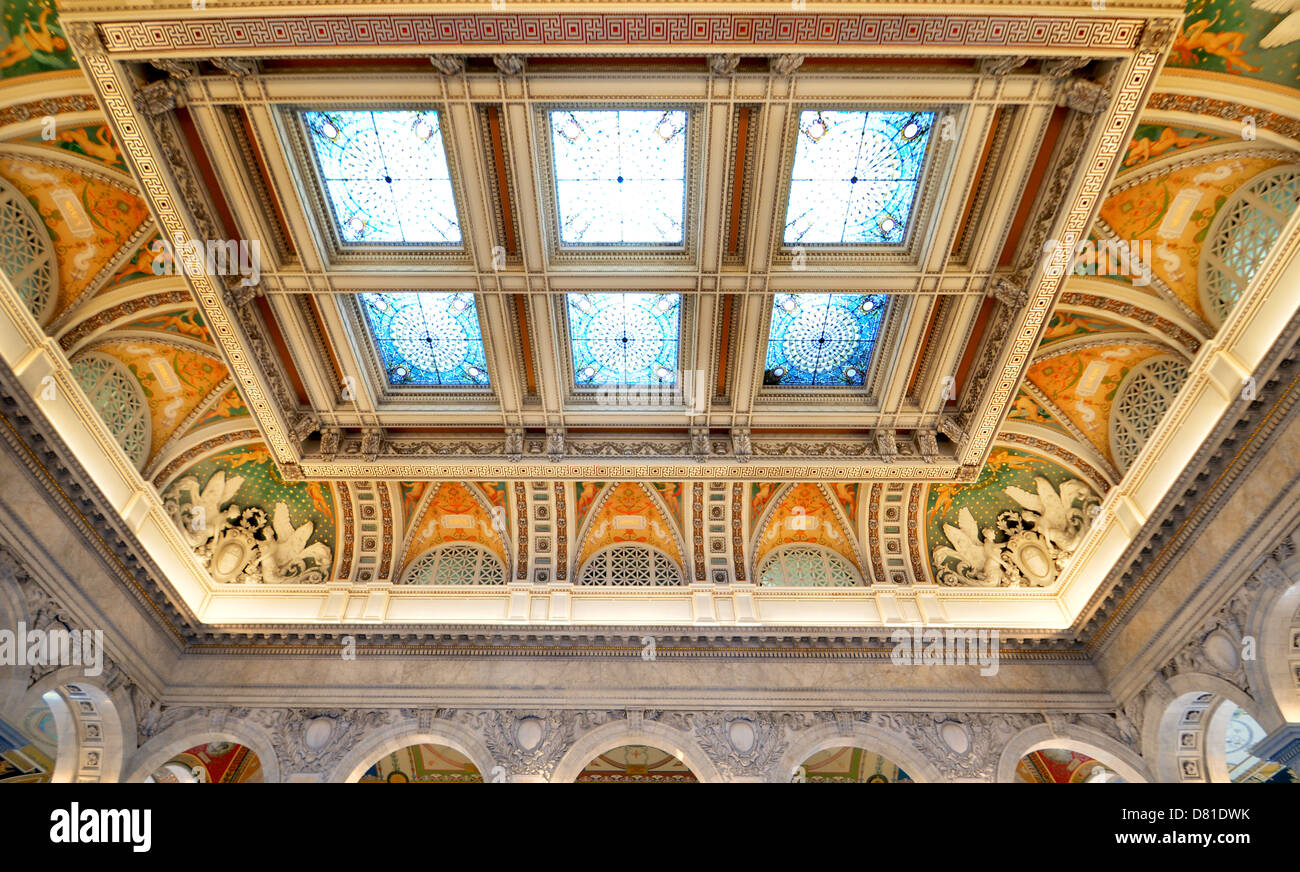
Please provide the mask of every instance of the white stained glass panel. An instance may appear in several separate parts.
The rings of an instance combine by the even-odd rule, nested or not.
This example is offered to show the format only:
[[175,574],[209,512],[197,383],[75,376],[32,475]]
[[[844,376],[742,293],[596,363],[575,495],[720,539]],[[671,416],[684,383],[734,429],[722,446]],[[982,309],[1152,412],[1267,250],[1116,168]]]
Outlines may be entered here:
[[325,191],[343,243],[459,244],[462,239],[439,116],[436,111],[312,111],[303,114]]
[[560,237],[562,244],[682,244],[684,237],[686,182],[686,132],[688,116],[685,111],[610,110],[606,111],[555,111],[550,113],[554,169]]

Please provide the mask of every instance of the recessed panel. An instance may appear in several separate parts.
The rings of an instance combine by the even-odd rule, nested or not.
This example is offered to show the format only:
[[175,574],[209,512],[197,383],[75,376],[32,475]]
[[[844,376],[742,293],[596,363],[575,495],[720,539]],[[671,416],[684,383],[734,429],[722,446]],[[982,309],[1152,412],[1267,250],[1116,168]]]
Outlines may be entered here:
[[775,294],[762,384],[769,386],[862,387],[881,326],[887,299],[886,295],[826,294]]
[[567,309],[574,378],[577,387],[605,385],[673,385],[678,379],[681,314],[681,295],[673,293],[597,293],[567,295]]
[[800,114],[783,240],[788,245],[813,244],[848,245],[901,245],[905,241],[934,119],[934,113],[806,110]]
[[302,115],[339,237],[345,243],[367,243],[460,245],[462,238],[439,115],[436,111],[308,111]]
[[681,245],[684,241],[686,178],[687,111],[625,110],[571,111],[563,110],[550,112],[552,150],[560,242],[564,245]]
[[376,344],[387,379],[392,386],[488,386],[489,382],[482,333],[473,293],[366,293],[360,295],[361,306],[371,335]]

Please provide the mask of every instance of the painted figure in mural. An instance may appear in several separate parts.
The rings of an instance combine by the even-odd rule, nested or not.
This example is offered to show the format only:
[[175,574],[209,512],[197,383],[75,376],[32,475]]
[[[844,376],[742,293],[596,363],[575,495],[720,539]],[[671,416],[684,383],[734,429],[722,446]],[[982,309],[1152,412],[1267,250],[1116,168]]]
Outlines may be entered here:
[[1191,65],[1196,62],[1195,52],[1200,51],[1222,58],[1227,72],[1259,72],[1261,67],[1251,65],[1244,62],[1245,50],[1243,46],[1247,34],[1237,31],[1212,32],[1207,29],[1219,19],[1217,15],[1212,18],[1199,20],[1186,27],[1174,41],[1173,50],[1183,64]]
[[53,10],[47,7],[42,9],[36,25],[29,19],[23,20],[16,33],[11,33],[9,42],[0,49],[0,69],[10,68],[30,58],[43,65],[56,69],[64,69],[68,64],[57,54],[67,51],[68,43],[61,33],[57,24],[48,22]]
[[1124,166],[1129,167],[1143,164],[1152,158],[1157,157],[1174,148],[1183,148],[1209,141],[1214,137],[1209,135],[1199,136],[1182,136],[1174,128],[1164,128],[1154,141],[1149,137],[1136,138],[1129,144]]

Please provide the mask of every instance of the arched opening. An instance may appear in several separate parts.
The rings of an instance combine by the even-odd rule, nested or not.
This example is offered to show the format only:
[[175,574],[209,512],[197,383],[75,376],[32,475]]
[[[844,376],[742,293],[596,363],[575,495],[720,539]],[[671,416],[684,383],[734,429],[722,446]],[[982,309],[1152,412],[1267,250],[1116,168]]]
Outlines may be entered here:
[[1110,445],[1116,463],[1121,471],[1127,470],[1134,462],[1171,405],[1186,379],[1187,367],[1183,361],[1171,355],[1161,355],[1147,359],[1132,369],[1117,390],[1109,421]]
[[385,755],[379,759],[357,780],[361,783],[483,783],[484,779],[479,770],[467,756],[445,745],[422,743],[401,748]]
[[110,355],[94,352],[88,352],[81,355],[72,363],[71,372],[90,402],[133,464],[139,469],[143,468],[150,450],[152,424],[148,405],[139,381],[123,363]]
[[261,761],[257,754],[243,745],[229,741],[217,740],[190,748],[178,753],[144,779],[145,783],[261,783],[265,780]]
[[800,782],[843,783],[913,783],[913,778],[896,763],[880,754],[860,747],[843,746],[823,749],[810,756],[796,769],[793,781]]
[[1266,737],[1267,732],[1247,710],[1226,699],[1212,715],[1206,729],[1207,758],[1206,768],[1211,780],[1238,783],[1300,783],[1300,777],[1291,769],[1279,763],[1257,757],[1252,752],[1255,746]]
[[403,578],[403,584],[422,585],[500,585],[505,583],[506,568],[496,555],[480,545],[464,543],[436,545],[414,560]]
[[9,279],[28,308],[39,323],[44,326],[52,316],[58,295],[58,274],[51,240],[39,216],[22,193],[7,182],[0,180],[0,268]]
[[575,783],[698,783],[699,779],[693,771],[675,754],[645,744],[630,744],[619,746],[597,755],[589,761],[575,779]]
[[39,700],[15,724],[0,718],[0,783],[46,783],[52,780],[58,748],[58,735],[53,712],[45,700]]
[[851,563],[829,548],[819,545],[801,543],[781,546],[766,556],[758,571],[761,586],[837,587],[857,586],[864,584],[861,576]]
[[1044,748],[1027,753],[1017,764],[1014,781],[1020,783],[1123,783],[1124,779],[1103,763],[1081,752],[1058,748]]
[[666,553],[654,547],[638,543],[621,543],[608,546],[592,555],[578,573],[577,584],[592,586],[666,586],[684,584],[681,572],[675,561]]

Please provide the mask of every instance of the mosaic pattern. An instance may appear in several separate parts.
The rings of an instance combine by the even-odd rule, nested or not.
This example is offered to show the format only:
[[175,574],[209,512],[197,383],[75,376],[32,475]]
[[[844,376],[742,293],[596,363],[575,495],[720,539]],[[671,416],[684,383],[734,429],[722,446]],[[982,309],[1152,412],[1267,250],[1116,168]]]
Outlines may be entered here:
[[576,385],[674,385],[678,376],[681,313],[680,295],[644,293],[568,294],[568,318],[574,377]]
[[904,242],[935,117],[934,113],[809,111],[801,112],[785,225],[784,243],[789,244],[899,244]]
[[862,386],[882,322],[887,297],[881,294],[863,295],[841,294],[776,294],[774,299],[763,380],[765,386]]
[[461,234],[439,116],[435,111],[304,112],[303,117],[341,239],[346,243],[460,244]]
[[378,348],[390,385],[441,385],[486,387],[489,383],[483,340],[473,293],[365,293],[360,300],[367,323]]
[[682,244],[685,210],[687,113],[683,111],[557,111],[550,114],[560,241],[565,244]]

